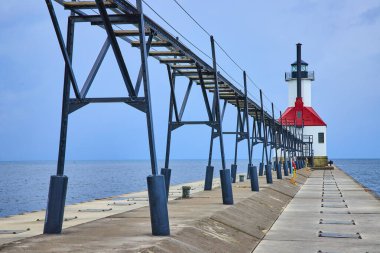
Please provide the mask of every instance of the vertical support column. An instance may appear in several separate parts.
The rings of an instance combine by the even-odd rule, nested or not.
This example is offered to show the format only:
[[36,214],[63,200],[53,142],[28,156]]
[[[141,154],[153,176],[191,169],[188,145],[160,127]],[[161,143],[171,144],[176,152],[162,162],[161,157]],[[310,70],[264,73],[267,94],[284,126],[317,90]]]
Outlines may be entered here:
[[264,172],[264,163],[262,162],[260,162],[259,167],[259,176],[263,176]]
[[280,138],[281,142],[281,150],[283,154],[283,161],[282,161],[284,173],[285,176],[289,176],[287,163],[286,160],[286,130],[284,133],[284,127],[282,122],[283,122],[282,116],[282,112],[280,110],[280,116],[281,122],[280,120],[281,130],[281,134]]
[[231,171],[232,183],[234,183],[236,182],[237,164],[238,143],[239,132],[240,124],[240,108],[238,98],[236,101],[237,104],[236,105],[237,112],[236,125],[235,144],[234,155],[234,162],[231,166]]
[[269,163],[267,147],[268,145],[268,134],[266,128],[265,118],[263,105],[262,90],[260,90],[260,94],[261,110],[261,116],[264,132],[264,143],[263,143],[266,159],[265,172],[266,170],[265,176],[266,174],[266,180],[268,184],[272,184],[273,183],[272,176],[272,168],[270,163]]
[[[265,149],[264,151],[265,147],[264,141],[262,141],[263,145],[261,146],[263,147],[262,150],[262,157],[259,169],[259,176],[263,176],[264,174],[264,165],[265,163],[264,164]],[[260,125],[260,127],[258,127],[260,137],[262,137],[262,123],[260,122],[258,122],[258,125]],[[262,122],[262,119],[261,120]]]
[[148,134],[150,155],[152,171],[152,175],[147,177],[148,190],[150,213],[151,219],[152,233],[153,235],[162,236],[170,235],[169,219],[168,215],[166,187],[165,186],[165,179],[163,175],[158,175],[154,135],[153,119],[152,114],[151,102],[150,87],[148,66],[147,59],[147,52],[145,34],[145,26],[142,3],[142,0],[136,0],[136,5],[140,18],[138,23],[140,44],[141,62],[143,76],[144,92],[146,104],[146,114]]
[[[212,160],[213,145],[214,137],[214,126],[212,126],[211,129],[210,145],[209,150],[208,164],[206,168],[206,171],[204,189],[205,191],[212,190],[212,184],[213,180],[214,168],[211,164]],[[215,101],[215,96],[213,100],[213,104],[212,106],[214,111]],[[215,119],[215,118],[214,115],[212,120],[214,123]]]
[[222,164],[222,169],[220,170],[220,174],[221,186],[222,190],[223,204],[229,205],[233,204],[233,197],[231,179],[231,174],[229,169],[226,169],[225,160],[224,148],[223,133],[221,117],[220,105],[219,100],[219,92],[218,73],[217,68],[215,48],[215,44],[213,36],[210,36],[211,46],[212,51],[213,65],[215,85],[215,91],[214,95],[215,101],[215,116],[217,122],[216,127],[217,133],[219,137],[220,148]]
[[267,148],[270,147],[269,150],[269,159],[268,157],[269,165],[270,163],[273,170],[272,155],[272,140],[273,142],[272,134],[271,125],[273,124],[269,123],[266,125],[267,135]]
[[172,129],[173,111],[174,101],[175,83],[175,77],[172,76],[171,70],[169,65],[167,65],[168,78],[169,78],[170,85],[172,92],[170,93],[169,112],[168,122],[167,137],[166,149],[165,158],[165,167],[161,169],[161,175],[163,175],[165,180],[166,194],[168,199],[169,193],[170,182],[171,176],[171,170],[169,167],[170,157],[171,139]]
[[[256,126],[257,131],[256,137],[257,135],[259,140],[263,139],[262,138],[262,125],[258,115],[257,111],[255,111],[255,116],[256,120],[255,120],[254,121],[254,125],[256,121],[256,125],[254,127]],[[259,176],[263,176],[264,172],[264,145],[263,145],[261,161],[259,165]],[[252,148],[253,150],[253,146],[252,144]],[[259,143],[258,140],[257,143]],[[253,144],[253,139],[252,142]]]
[[273,120],[272,125],[273,129],[272,130],[272,135],[274,140],[275,158],[275,167],[276,171],[277,179],[282,179],[281,165],[279,164],[277,150],[278,152],[278,148],[277,141],[279,141],[277,137],[278,132],[276,131],[275,124],[274,108],[274,104],[272,103],[271,102],[272,112],[272,116]]
[[74,35],[74,23],[69,17],[68,22],[66,47],[65,49],[63,38],[59,26],[51,1],[46,1],[57,36],[60,43],[61,49],[64,55],[66,55],[67,60],[65,66],[62,106],[61,121],[59,148],[57,171],[56,175],[51,176],[50,181],[48,199],[43,234],[57,234],[61,233],[62,229],[66,196],[68,181],[68,177],[64,176],[65,157],[69,110],[70,90],[70,78],[74,80],[73,75],[70,77],[70,71],[72,75],[72,70],[70,66],[72,59]]
[[287,128],[286,137],[286,145],[288,157],[287,163],[288,165],[289,172],[292,176],[293,172],[291,160],[290,137],[290,129],[289,129],[290,127],[287,120],[286,121],[286,130]]
[[244,85],[244,91],[245,95],[244,100],[244,111],[247,135],[247,145],[249,162],[248,165],[248,170],[250,175],[251,183],[251,191],[259,191],[259,184],[258,180],[257,167],[252,165],[252,155],[250,141],[251,139],[249,125],[248,102],[247,80],[246,74],[245,70],[243,73]]
[[305,166],[305,161],[304,146],[304,119],[302,122],[302,129],[300,143],[301,148],[302,164],[303,169]]
[[232,183],[236,183],[237,169],[237,164],[231,164],[231,173]]

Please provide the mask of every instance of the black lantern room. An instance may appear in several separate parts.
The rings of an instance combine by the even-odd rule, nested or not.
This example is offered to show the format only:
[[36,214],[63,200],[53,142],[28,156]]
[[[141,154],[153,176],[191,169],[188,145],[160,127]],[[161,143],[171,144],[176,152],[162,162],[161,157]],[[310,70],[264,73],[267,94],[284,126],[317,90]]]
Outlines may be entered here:
[[[308,63],[304,62],[306,61],[301,60],[301,78],[308,78]],[[297,61],[292,64],[291,65],[291,77],[293,78],[297,78]]]

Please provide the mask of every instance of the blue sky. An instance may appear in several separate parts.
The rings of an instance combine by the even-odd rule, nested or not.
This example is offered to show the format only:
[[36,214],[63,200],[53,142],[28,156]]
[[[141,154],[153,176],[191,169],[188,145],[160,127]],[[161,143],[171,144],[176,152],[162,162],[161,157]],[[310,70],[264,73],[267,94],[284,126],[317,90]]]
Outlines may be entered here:
[[[300,0],[278,1],[222,1],[179,0],[181,4],[199,21],[249,74],[275,104],[278,110],[285,110],[287,103],[287,89],[284,79],[284,73],[295,59],[295,43],[303,43],[303,59],[309,63],[309,69],[315,71],[316,77],[312,90],[313,106],[328,125],[327,142],[329,156],[333,158],[380,158],[380,149],[377,142],[380,138],[379,126],[380,90],[380,2],[365,0],[361,1],[347,0],[336,1]],[[62,93],[63,71],[63,61],[44,1],[11,1],[0,8],[0,160],[53,160],[57,159]],[[131,107],[119,104],[106,105],[90,105],[70,115],[67,149],[67,159],[145,159],[149,157],[145,116]],[[149,61],[157,155],[163,159],[165,150],[169,97],[169,86],[165,67],[151,58]],[[102,44],[106,38],[104,30],[81,23],[76,29],[74,52],[74,67],[79,83],[83,83]],[[173,132],[172,158],[207,158],[210,129],[205,126],[187,126]],[[206,53],[210,54],[209,38],[170,0],[146,1],[180,31]],[[110,49],[88,96],[121,96],[127,95],[113,55]],[[185,115],[186,119],[199,119],[205,116],[199,89],[193,89]],[[122,48],[133,80],[140,65],[138,51],[126,45]],[[242,74],[218,49],[217,54],[221,64],[238,82],[242,82]],[[225,130],[234,130],[235,113],[232,107],[227,109],[224,125]],[[55,5],[63,32],[66,27],[65,20],[69,13],[59,6]],[[233,155],[234,137],[226,136],[226,155],[230,159]],[[159,23],[164,25],[162,21],[145,6],[146,13]],[[246,145],[240,144],[240,158],[246,158]],[[250,83],[249,90],[257,99],[259,91]],[[184,80],[176,86],[183,92],[187,84]],[[254,150],[255,159],[260,156],[260,150]]]

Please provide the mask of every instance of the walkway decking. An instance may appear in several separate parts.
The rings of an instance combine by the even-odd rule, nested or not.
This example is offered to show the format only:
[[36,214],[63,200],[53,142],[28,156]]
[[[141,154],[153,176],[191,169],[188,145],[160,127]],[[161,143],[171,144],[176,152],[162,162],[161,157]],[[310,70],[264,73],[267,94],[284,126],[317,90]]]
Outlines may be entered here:
[[283,253],[320,252],[342,252],[346,253],[361,252],[380,252],[380,201],[359,184],[339,169],[329,171],[313,171],[310,177],[305,184],[278,219],[265,237],[258,246],[254,252],[255,253],[279,252]]

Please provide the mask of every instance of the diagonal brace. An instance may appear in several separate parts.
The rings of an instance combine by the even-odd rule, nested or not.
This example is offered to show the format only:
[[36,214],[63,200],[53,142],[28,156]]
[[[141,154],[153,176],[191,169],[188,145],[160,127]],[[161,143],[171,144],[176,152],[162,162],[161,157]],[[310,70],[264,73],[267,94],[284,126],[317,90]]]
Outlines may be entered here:
[[[53,5],[51,1],[52,0],[45,0],[47,5],[52,22],[55,30],[56,34],[60,47],[68,72],[74,91],[76,97],[80,99],[80,95],[76,79],[73,70],[71,62],[71,60],[67,51],[61,31],[59,25],[54,9]],[[70,24],[71,20],[69,18],[69,26]]]
[[182,118],[185,108],[187,104],[188,98],[190,94],[193,82],[194,81],[190,80],[184,97],[182,105],[180,110],[179,117],[181,121],[182,119]]
[[[143,75],[143,69],[141,65],[140,68],[137,80],[135,86],[135,90],[136,94],[138,94],[141,86]],[[149,53],[151,45],[152,40],[154,36],[152,30],[148,38],[148,42],[147,40],[146,45],[147,55],[149,55]]]
[[101,0],[95,0],[97,6],[100,14],[102,18],[104,25],[104,27],[107,33],[117,61],[119,67],[124,81],[129,94],[132,97],[136,97],[136,94],[131,81],[127,68],[125,63],[119,46],[115,35],[107,12],[103,1]]
[[82,88],[80,93],[82,98],[85,98],[92,84],[101,65],[108,51],[110,44],[110,40],[107,38],[103,45],[101,50],[98,55],[96,60],[86,80]]

